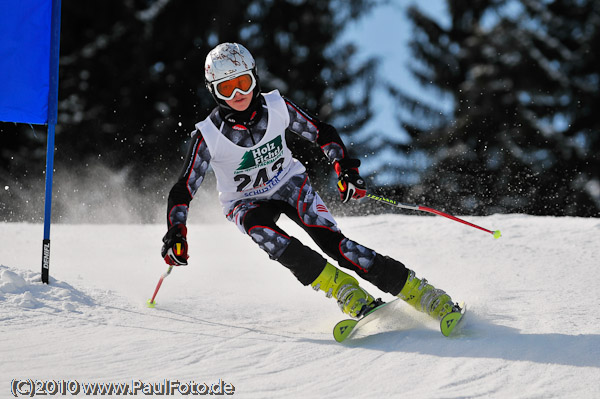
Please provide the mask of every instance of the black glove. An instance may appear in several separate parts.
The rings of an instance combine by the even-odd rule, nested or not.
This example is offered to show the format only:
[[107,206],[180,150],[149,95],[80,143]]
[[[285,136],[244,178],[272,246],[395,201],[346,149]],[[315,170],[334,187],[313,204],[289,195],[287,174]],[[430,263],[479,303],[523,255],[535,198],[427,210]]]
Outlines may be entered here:
[[170,228],[163,238],[163,243],[161,254],[167,264],[175,266],[187,265],[188,253],[188,246],[186,238],[187,232],[187,227],[183,224],[176,224]]
[[340,197],[343,203],[347,203],[351,199],[359,199],[365,197],[366,193],[366,185],[364,179],[359,175],[358,168],[360,165],[360,160],[356,159],[344,159],[335,162],[334,167],[338,176],[338,189],[340,193]]

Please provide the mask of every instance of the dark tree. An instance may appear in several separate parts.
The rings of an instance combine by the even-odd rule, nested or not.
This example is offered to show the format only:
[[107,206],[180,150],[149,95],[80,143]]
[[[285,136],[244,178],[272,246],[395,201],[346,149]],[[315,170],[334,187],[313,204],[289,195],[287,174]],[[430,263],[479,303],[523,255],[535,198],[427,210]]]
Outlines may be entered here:
[[[63,0],[59,92],[59,120],[56,131],[56,170],[71,169],[85,176],[85,169],[99,164],[123,172],[128,187],[148,192],[160,201],[179,171],[187,146],[186,141],[196,122],[206,117],[214,104],[204,84],[204,62],[207,52],[221,41],[237,41],[249,48],[257,60],[263,90],[277,89],[327,122],[339,122],[342,135],[359,129],[370,115],[370,96],[368,91],[358,100],[351,91],[364,85],[375,66],[374,61],[354,62],[355,48],[352,44],[340,43],[338,38],[345,25],[375,5],[378,0],[324,1],[314,0],[254,1],[112,0],[82,4],[76,1]],[[0,127],[0,179],[13,187],[23,185],[29,177],[43,178],[45,143],[45,129],[2,123]],[[318,183],[326,180],[332,169],[322,164],[322,153],[308,150],[301,158],[306,162],[316,162],[321,171],[313,176]],[[19,190],[10,193],[12,203],[19,203]],[[1,216],[9,213],[0,207]]]
[[433,105],[420,103],[396,88],[391,89],[402,107],[425,116],[419,120],[402,117],[402,123],[411,136],[414,150],[426,152],[431,164],[422,174],[420,182],[410,188],[411,198],[439,204],[452,211],[485,214],[496,212],[525,212],[535,214],[599,215],[600,207],[597,129],[599,118],[591,109],[598,104],[599,72],[596,53],[591,50],[598,41],[598,1],[563,1],[542,2],[530,0],[517,1],[481,0],[477,1],[448,1],[451,23],[447,29],[413,7],[408,13],[415,26],[415,35],[411,45],[415,60],[412,71],[424,86],[433,87],[442,94],[453,98],[453,114],[444,114]]

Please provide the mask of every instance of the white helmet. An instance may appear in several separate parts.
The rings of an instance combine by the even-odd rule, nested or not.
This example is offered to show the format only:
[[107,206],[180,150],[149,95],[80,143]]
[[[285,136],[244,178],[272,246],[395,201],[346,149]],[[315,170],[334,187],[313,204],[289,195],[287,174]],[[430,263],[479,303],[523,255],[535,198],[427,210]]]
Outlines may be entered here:
[[[207,87],[217,102],[223,104],[222,100],[229,100],[233,98],[238,91],[244,94],[248,94],[259,85],[255,61],[253,57],[250,53],[243,45],[235,43],[221,43],[208,53],[205,63],[205,80]],[[249,75],[239,79],[240,81],[233,85],[219,85],[222,83],[244,75]],[[220,87],[225,87],[225,90],[219,90]],[[258,95],[260,90],[256,90]]]

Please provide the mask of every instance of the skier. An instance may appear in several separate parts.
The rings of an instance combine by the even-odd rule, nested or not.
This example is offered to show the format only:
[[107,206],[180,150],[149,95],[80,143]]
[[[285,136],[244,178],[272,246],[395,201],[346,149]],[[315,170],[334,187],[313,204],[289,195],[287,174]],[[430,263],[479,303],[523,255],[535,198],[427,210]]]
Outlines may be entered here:
[[448,313],[459,308],[444,291],[434,287],[398,261],[378,253],[346,237],[316,191],[312,187],[304,167],[293,155],[285,140],[286,129],[318,145],[332,164],[338,176],[338,189],[343,203],[364,197],[366,193],[365,183],[359,173],[360,161],[349,157],[347,150],[334,127],[317,119],[275,90],[268,93],[261,93],[255,60],[245,47],[236,43],[221,43],[208,53],[205,64],[206,85],[217,105],[206,119],[196,124],[183,170],[169,194],[167,214],[168,230],[163,239],[162,256],[168,265],[187,265],[188,249],[186,224],[189,205],[203,180],[210,163],[216,175],[220,201],[227,219],[233,222],[273,259],[289,269],[300,282],[335,298],[343,312],[357,319],[382,302],[360,287],[357,279],[334,266],[319,253],[283,231],[276,222],[283,213],[304,229],[321,249],[341,267],[351,270],[383,291],[399,297],[417,309],[439,320]]

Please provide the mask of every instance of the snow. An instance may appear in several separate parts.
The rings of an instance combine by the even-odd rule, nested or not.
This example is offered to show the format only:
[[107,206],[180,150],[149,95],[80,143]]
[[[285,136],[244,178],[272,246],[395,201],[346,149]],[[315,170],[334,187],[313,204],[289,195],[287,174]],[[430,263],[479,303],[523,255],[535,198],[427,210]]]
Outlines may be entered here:
[[[289,271],[272,261],[232,224],[224,221],[189,225],[190,266],[175,268],[158,292],[156,309],[145,306],[166,266],[158,256],[164,225],[59,224],[52,226],[51,285],[40,283],[42,225],[0,223],[0,397],[11,397],[12,379],[158,383],[167,380],[213,384],[221,380],[235,387],[234,398],[316,397],[337,398],[587,398],[600,397],[600,274],[598,264],[600,219],[500,215],[463,218],[492,230],[500,229],[504,236],[497,240],[484,232],[438,217],[395,215],[338,218],[338,223],[347,236],[399,260],[470,307],[462,334],[449,339],[442,336],[437,325],[406,306],[396,320],[381,324],[368,335],[340,345],[332,339],[332,326],[344,317],[333,300],[300,285]],[[287,220],[280,221],[286,230],[309,244],[307,236]],[[368,284],[363,284],[372,294],[392,299]]]

